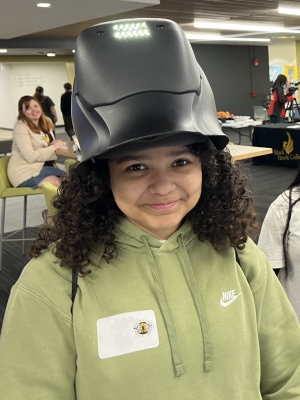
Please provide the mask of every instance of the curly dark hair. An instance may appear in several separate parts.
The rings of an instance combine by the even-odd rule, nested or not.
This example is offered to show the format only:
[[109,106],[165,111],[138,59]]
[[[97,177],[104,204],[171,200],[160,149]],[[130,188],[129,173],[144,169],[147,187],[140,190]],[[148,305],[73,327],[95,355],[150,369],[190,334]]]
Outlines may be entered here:
[[[91,272],[85,268],[90,264],[89,255],[93,244],[100,242],[104,244],[104,252],[103,257],[108,263],[116,249],[114,242],[114,230],[122,214],[114,200],[112,192],[109,187],[109,172],[107,160],[95,160],[87,176],[81,176],[76,168],[76,163],[71,167],[68,176],[63,180],[53,201],[53,206],[57,211],[53,218],[51,226],[45,225],[41,228],[37,240],[33,243],[30,254],[33,257],[38,257],[43,249],[48,248],[50,244],[55,243],[52,250],[55,256],[59,259],[60,265],[75,270],[83,277]],[[201,159],[202,171],[202,189],[201,196],[196,206],[184,218],[190,221],[195,232],[201,241],[208,240],[216,250],[220,251],[229,245],[243,250],[248,236],[256,232],[258,227],[257,218],[253,208],[253,198],[251,192],[246,188],[247,177],[241,172],[239,164],[233,164],[228,150],[219,151],[213,145],[211,141],[187,146]]]

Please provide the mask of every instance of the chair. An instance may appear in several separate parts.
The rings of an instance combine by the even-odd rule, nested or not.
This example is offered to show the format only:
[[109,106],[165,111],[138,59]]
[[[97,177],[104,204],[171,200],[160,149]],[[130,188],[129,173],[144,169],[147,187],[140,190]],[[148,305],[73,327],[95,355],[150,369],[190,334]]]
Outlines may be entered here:
[[52,204],[52,200],[55,195],[57,194],[57,190],[58,188],[49,182],[48,183],[47,181],[42,183],[42,189],[46,203],[48,211],[48,217],[52,217],[55,213],[55,209]]
[[[0,272],[2,269],[2,264],[3,242],[10,241],[22,241],[22,256],[25,252],[25,240],[33,240],[36,238],[25,238],[25,234],[27,213],[27,196],[34,195],[43,194],[43,190],[39,188],[35,189],[23,187],[21,188],[13,188],[8,179],[7,172],[7,167],[10,156],[5,156],[0,158],[0,198],[2,201],[1,219],[0,240]],[[4,237],[4,229],[5,217],[6,199],[8,198],[17,197],[20,196],[24,196],[23,211],[23,226],[21,230],[14,232]],[[10,239],[11,236],[22,230],[22,239]]]
[[254,116],[254,120],[263,122],[269,120],[269,117],[266,109],[262,106],[253,106]]
[[78,161],[75,159],[66,159],[65,162],[65,169],[68,174],[69,172],[69,170],[71,166],[72,165]]

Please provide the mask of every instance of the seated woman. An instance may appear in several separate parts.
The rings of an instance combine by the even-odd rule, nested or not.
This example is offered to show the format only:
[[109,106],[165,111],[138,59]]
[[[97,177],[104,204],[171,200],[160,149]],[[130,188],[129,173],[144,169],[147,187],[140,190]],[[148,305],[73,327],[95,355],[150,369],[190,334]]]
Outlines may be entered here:
[[15,187],[30,187],[34,189],[41,186],[43,182],[48,181],[57,187],[60,185],[62,176],[66,175],[66,172],[56,167],[54,162],[57,158],[55,151],[64,145],[60,139],[54,139],[52,131],[53,125],[51,120],[44,115],[40,103],[33,96],[24,96],[19,100],[18,107],[18,120],[14,127],[13,136],[12,154],[8,164],[8,177],[11,183]]

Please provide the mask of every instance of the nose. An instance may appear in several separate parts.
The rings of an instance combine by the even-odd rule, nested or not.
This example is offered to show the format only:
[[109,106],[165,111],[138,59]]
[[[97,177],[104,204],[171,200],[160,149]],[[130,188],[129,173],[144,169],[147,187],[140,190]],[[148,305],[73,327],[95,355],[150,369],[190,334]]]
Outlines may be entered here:
[[157,172],[152,175],[151,178],[149,186],[149,190],[151,194],[156,194],[161,196],[165,196],[172,192],[175,189],[176,185],[172,177],[165,173],[161,172]]

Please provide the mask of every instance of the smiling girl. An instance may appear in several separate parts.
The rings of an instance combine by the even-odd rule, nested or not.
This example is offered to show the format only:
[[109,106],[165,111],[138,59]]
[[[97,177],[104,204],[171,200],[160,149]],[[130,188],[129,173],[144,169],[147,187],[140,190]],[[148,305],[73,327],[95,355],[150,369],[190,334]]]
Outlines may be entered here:
[[227,147],[228,139],[220,129],[211,88],[182,30],[173,21],[148,19],[105,23],[87,29],[78,37],[75,55],[75,88],[72,97],[73,120],[81,151],[81,163],[71,166],[69,174],[63,181],[53,202],[56,211],[51,226],[44,226],[31,249],[32,260],[26,267],[12,290],[5,317],[0,345],[0,393],[5,400],[34,399],[61,400],[199,400],[295,400],[300,398],[300,330],[296,316],[266,258],[249,237],[258,229],[252,197],[238,163],[233,164]]
[[63,142],[59,139],[55,140],[52,131],[53,125],[50,119],[45,116],[37,99],[31,96],[24,96],[19,100],[18,107],[18,120],[14,127],[13,136],[12,154],[8,164],[8,176],[11,183],[14,187],[30,187],[34,189],[41,186],[43,182],[47,181],[56,186],[60,185],[62,176],[67,174],[55,166],[55,161],[57,157],[54,151],[63,146]]

